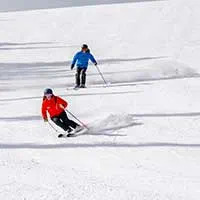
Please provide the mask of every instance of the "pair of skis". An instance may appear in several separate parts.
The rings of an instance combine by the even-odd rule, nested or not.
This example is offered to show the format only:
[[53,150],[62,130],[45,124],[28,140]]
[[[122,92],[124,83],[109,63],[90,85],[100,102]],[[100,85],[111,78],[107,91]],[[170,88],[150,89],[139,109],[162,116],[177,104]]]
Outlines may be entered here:
[[72,87],[74,86],[66,88],[68,90],[76,90],[74,91],[79,90],[82,89],[80,90],[84,89],[82,90],[86,89],[90,88],[88,89],[93,88],[104,88],[112,86],[111,85],[111,83],[109,83],[105,85],[95,85],[97,86],[93,85],[90,86],[86,87],[88,86],[82,87],[75,87],[77,86]]
[[82,87],[84,86],[80,87],[75,86],[74,88],[73,86],[73,90],[86,89],[87,87],[86,86]]
[[89,130],[84,127],[81,127],[83,128],[79,130],[72,133],[64,134],[65,133],[60,133],[58,136],[58,138],[64,138],[71,137],[75,137],[79,135],[83,134]]

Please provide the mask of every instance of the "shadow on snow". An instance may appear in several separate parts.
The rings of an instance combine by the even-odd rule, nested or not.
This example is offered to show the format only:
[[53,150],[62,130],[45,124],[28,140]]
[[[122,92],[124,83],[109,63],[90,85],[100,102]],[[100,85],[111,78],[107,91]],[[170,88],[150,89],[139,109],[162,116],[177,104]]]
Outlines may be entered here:
[[42,119],[41,116],[21,116],[17,117],[0,117],[0,121],[12,122],[19,121],[37,121]]
[[[91,96],[106,95],[115,95],[130,94],[137,93],[140,91],[120,91],[118,92],[104,92],[84,93],[72,94],[62,95],[59,96],[63,97],[67,97],[80,96]],[[12,102],[16,101],[29,100],[40,100],[44,97],[40,96],[36,96],[38,97],[24,97],[18,98],[4,99],[0,99],[0,102]]]
[[[131,116],[135,118],[146,118],[163,117],[195,117],[200,116],[200,112],[190,112],[188,113],[154,113],[150,114],[152,113],[140,114],[132,114]],[[12,122],[15,121],[31,121],[35,120],[33,121],[41,120],[41,116],[37,115],[39,116],[22,116],[16,117],[18,116],[14,117],[0,117],[0,121]],[[133,123],[132,127],[134,125]]]
[[62,48],[66,48],[79,47],[76,45],[63,45],[61,46],[62,45],[52,46],[36,46],[36,47],[32,45],[47,45],[58,44],[60,43],[48,42],[33,42],[19,43],[15,43],[3,42],[5,43],[0,43],[0,51],[5,50],[23,50],[44,49]]
[[10,51],[17,50],[27,50],[42,49],[55,49],[64,48],[68,48],[65,46],[47,46],[45,47],[21,47],[11,48],[7,48],[3,47],[5,48],[0,48],[0,51],[4,50],[5,51],[10,50],[8,51],[12,50]]
[[107,4],[126,3],[146,2],[157,1],[162,1],[160,0],[75,0],[71,1],[67,0],[57,1],[59,0],[42,0],[44,1],[38,0],[34,0],[32,3],[31,1],[26,4],[25,2],[27,1],[23,0],[18,0],[17,3],[13,3],[13,0],[6,0],[5,3],[1,3],[0,10],[0,12],[17,11],[31,10],[38,9],[47,9],[54,8],[73,7],[87,6]]
[[172,143],[168,142],[164,143],[155,142],[147,143],[135,143],[137,144],[131,143],[116,143],[108,142],[106,143],[77,143],[57,144],[42,144],[28,143],[8,144],[4,143],[0,143],[0,149],[60,149],[79,148],[197,148],[199,149],[200,148],[200,144],[186,143]]
[[35,45],[43,45],[46,44],[44,45],[49,44],[54,44],[51,42],[31,42],[21,43],[17,43],[3,42],[4,43],[0,43],[0,47],[5,46],[20,46]]

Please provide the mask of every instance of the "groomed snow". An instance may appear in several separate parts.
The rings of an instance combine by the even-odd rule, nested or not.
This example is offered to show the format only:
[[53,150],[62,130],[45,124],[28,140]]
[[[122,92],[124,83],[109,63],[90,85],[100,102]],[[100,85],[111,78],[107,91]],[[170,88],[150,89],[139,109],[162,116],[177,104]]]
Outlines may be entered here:
[[[193,0],[170,0],[133,3],[115,4],[15,12],[0,13],[0,33],[1,37],[0,48],[0,126],[1,130],[0,149],[0,199],[9,200],[47,200],[123,200],[200,200],[200,178],[199,167],[200,163],[199,110],[200,85],[199,78],[199,43],[200,27],[199,16],[200,2]],[[54,130],[41,119],[40,109],[43,91],[47,87],[52,87],[57,95],[61,96],[69,102],[69,110],[82,120],[90,127],[90,131],[77,137],[64,139],[58,139]],[[76,91],[72,90],[74,83],[74,71],[70,70],[71,59],[82,43],[87,43],[98,61],[99,67],[108,83],[108,87],[103,87],[103,82],[95,67],[91,65],[88,71],[88,88]]]

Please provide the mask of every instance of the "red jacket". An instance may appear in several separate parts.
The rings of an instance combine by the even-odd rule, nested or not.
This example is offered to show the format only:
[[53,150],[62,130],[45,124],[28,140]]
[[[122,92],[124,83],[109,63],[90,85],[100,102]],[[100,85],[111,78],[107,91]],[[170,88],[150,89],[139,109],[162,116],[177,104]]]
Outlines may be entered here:
[[50,117],[58,116],[64,111],[68,104],[66,101],[61,98],[57,96],[53,96],[49,101],[48,99],[44,97],[42,105],[42,113],[43,119],[47,119],[47,112],[49,113]]

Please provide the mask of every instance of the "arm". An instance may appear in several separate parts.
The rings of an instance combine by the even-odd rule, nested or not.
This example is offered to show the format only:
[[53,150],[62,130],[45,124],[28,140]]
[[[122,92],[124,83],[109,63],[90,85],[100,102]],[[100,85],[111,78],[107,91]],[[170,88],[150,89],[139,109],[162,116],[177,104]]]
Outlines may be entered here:
[[78,57],[79,53],[76,53],[73,59],[72,64],[73,65],[75,65],[77,60],[78,60]]
[[90,57],[89,57],[92,62],[96,65],[97,65],[97,62],[92,54],[90,54]]
[[41,110],[43,119],[46,120],[47,120],[47,112],[46,107],[44,101],[43,101]]
[[68,104],[68,102],[59,97],[57,97],[57,102],[61,109],[62,108],[64,109],[67,108]]
[[78,59],[78,57],[79,53],[77,53],[74,57],[71,65],[71,69],[72,71]]

